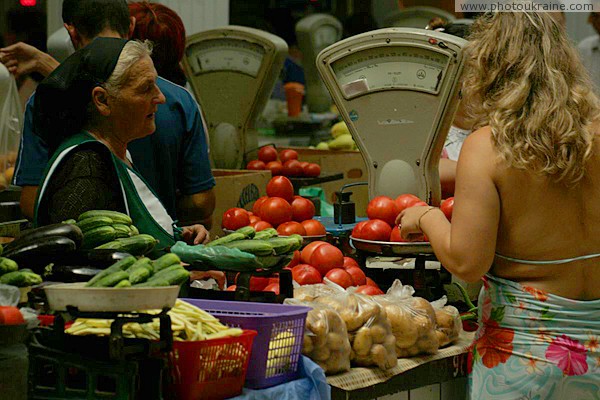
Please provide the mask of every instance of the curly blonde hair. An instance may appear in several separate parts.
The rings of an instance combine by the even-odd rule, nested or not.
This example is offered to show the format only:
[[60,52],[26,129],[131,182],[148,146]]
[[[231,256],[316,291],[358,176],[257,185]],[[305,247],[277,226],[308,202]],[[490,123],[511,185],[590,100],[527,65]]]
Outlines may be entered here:
[[593,85],[585,68],[581,62],[577,51],[567,37],[563,27],[547,13],[523,12],[502,12],[483,15],[474,23],[466,50],[467,58],[462,92],[464,98],[468,99],[467,112],[475,128],[490,125],[492,132],[493,142],[500,155],[511,167],[528,170],[540,175],[551,177],[570,186],[576,184],[584,177],[587,163],[591,156],[595,133],[592,129],[592,123],[600,119],[600,105],[598,97],[592,91]]

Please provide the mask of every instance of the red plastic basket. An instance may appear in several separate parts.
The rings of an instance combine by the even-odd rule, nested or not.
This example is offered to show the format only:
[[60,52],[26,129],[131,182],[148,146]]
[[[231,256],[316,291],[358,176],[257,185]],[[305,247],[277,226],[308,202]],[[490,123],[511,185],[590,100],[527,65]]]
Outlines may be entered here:
[[177,341],[173,343],[173,350],[170,354],[172,385],[172,390],[178,399],[187,400],[205,399],[207,400],[228,398],[238,395],[242,392],[252,348],[254,338],[258,332],[250,330],[245,330],[241,336],[201,341]]

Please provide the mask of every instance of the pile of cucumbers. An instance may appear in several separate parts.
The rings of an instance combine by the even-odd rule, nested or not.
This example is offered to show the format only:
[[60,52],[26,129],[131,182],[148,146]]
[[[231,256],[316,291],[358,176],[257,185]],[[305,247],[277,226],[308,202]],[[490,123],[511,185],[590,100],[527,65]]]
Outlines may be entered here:
[[[24,287],[36,285],[42,282],[41,276],[28,269],[18,269],[18,264],[13,260],[4,257],[0,257],[0,284],[5,284],[20,287]],[[2,254],[2,247],[0,244],[0,254]]]
[[171,248],[171,252],[176,254],[186,263],[198,265],[204,264],[208,267],[231,271],[248,272],[260,269],[279,269],[287,265],[293,256],[293,252],[300,249],[303,243],[303,238],[299,235],[293,235],[286,237],[278,237],[276,230],[271,228],[258,232],[248,226],[239,229],[206,245],[189,246],[182,242],[178,242]]
[[111,266],[96,275],[86,283],[86,287],[115,287],[119,288],[130,287],[149,287],[179,285],[185,282],[189,279],[189,272],[183,268],[181,261],[177,255],[172,253],[168,253],[155,260],[151,260],[146,257],[138,258],[131,256],[118,261]]
[[[91,210],[81,214],[75,224],[79,227],[83,234],[83,238],[81,248],[87,250],[95,248],[99,248],[117,250],[129,253],[135,255],[140,255],[145,254],[153,248],[156,243],[155,239],[148,235],[140,235],[138,229],[133,225],[131,217],[123,213],[110,210]],[[71,220],[64,222],[75,223]]]

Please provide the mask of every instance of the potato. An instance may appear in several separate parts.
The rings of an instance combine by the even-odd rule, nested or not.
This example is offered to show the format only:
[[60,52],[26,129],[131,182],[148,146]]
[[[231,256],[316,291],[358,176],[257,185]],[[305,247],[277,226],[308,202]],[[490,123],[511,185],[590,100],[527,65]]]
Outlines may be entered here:
[[313,323],[309,325],[309,330],[312,331],[315,335],[320,336],[324,336],[327,334],[328,328],[328,322],[325,318],[324,320],[319,314],[318,319],[316,318],[312,321]]
[[435,331],[431,331],[431,332],[427,334],[420,337],[416,344],[416,346],[419,350],[421,352],[432,354],[436,353],[439,347],[439,343],[437,335]]
[[418,336],[424,335],[430,332],[434,329],[433,322],[427,315],[419,314],[412,317],[412,323],[417,329]]
[[332,352],[330,356],[321,366],[324,370],[326,374],[332,374],[349,371],[351,367],[350,364],[350,360],[347,353],[339,352]]
[[437,330],[435,331],[437,339],[439,343],[439,347],[441,347],[445,346],[451,342],[450,338],[445,332],[440,330]]
[[388,328],[381,324],[377,324],[370,327],[371,331],[371,335],[373,343],[375,343],[380,344],[384,342],[388,334]]
[[305,355],[310,355],[314,348],[313,343],[312,337],[310,335],[304,334],[303,342],[303,346],[302,353]]
[[387,365],[387,358],[388,360],[387,352],[384,346],[380,344],[374,344],[370,350],[370,355],[373,362],[376,365],[381,369],[387,369],[391,368]]
[[332,351],[337,351],[341,350],[345,348],[345,343],[349,343],[348,342],[347,336],[344,337],[340,334],[331,332],[327,334],[327,338],[326,345]]
[[453,329],[454,325],[454,321],[453,316],[452,316],[442,309],[436,309],[435,312],[437,325],[439,329],[440,328]]
[[388,334],[385,339],[383,343],[384,347],[385,347],[388,349],[393,349],[396,345],[396,337],[392,334]]
[[318,361],[325,361],[330,357],[331,353],[329,349],[325,346],[319,348],[315,348],[311,356],[312,359]]
[[358,356],[364,356],[368,355],[373,343],[372,340],[370,328],[363,327],[357,331],[352,344],[352,347]]

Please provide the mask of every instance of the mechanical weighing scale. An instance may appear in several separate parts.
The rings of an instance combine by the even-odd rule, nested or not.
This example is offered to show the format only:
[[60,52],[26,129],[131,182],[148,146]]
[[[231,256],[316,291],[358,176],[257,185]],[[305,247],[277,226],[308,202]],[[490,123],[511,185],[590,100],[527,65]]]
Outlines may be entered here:
[[296,24],[295,29],[299,47],[303,56],[303,65],[306,83],[306,96],[305,101],[310,112],[317,113],[329,112],[332,102],[331,97],[319,75],[316,67],[315,62],[318,53],[328,46],[340,40],[342,35],[342,25],[338,19],[328,14],[313,14],[300,19]]
[[191,86],[204,114],[208,127],[212,162],[216,168],[239,169],[243,164],[246,151],[258,148],[257,134],[252,128],[270,96],[275,83],[278,78],[289,48],[283,39],[267,32],[251,28],[232,25],[201,32],[188,37],[183,64]]
[[[360,150],[368,170],[369,198],[384,195],[394,198],[401,194],[412,193],[432,205],[439,205],[441,198],[438,165],[446,135],[458,106],[459,79],[464,62],[462,49],[467,42],[460,38],[439,32],[413,28],[385,28],[351,37],[326,48],[317,56],[317,67],[323,80]],[[365,256],[367,268],[396,269],[415,268],[411,273],[415,289],[424,297],[430,297],[425,279],[425,268],[440,266],[435,260],[431,246],[426,242],[404,243],[377,242],[351,238],[354,247]],[[415,257],[414,266],[398,264],[397,259]]]

